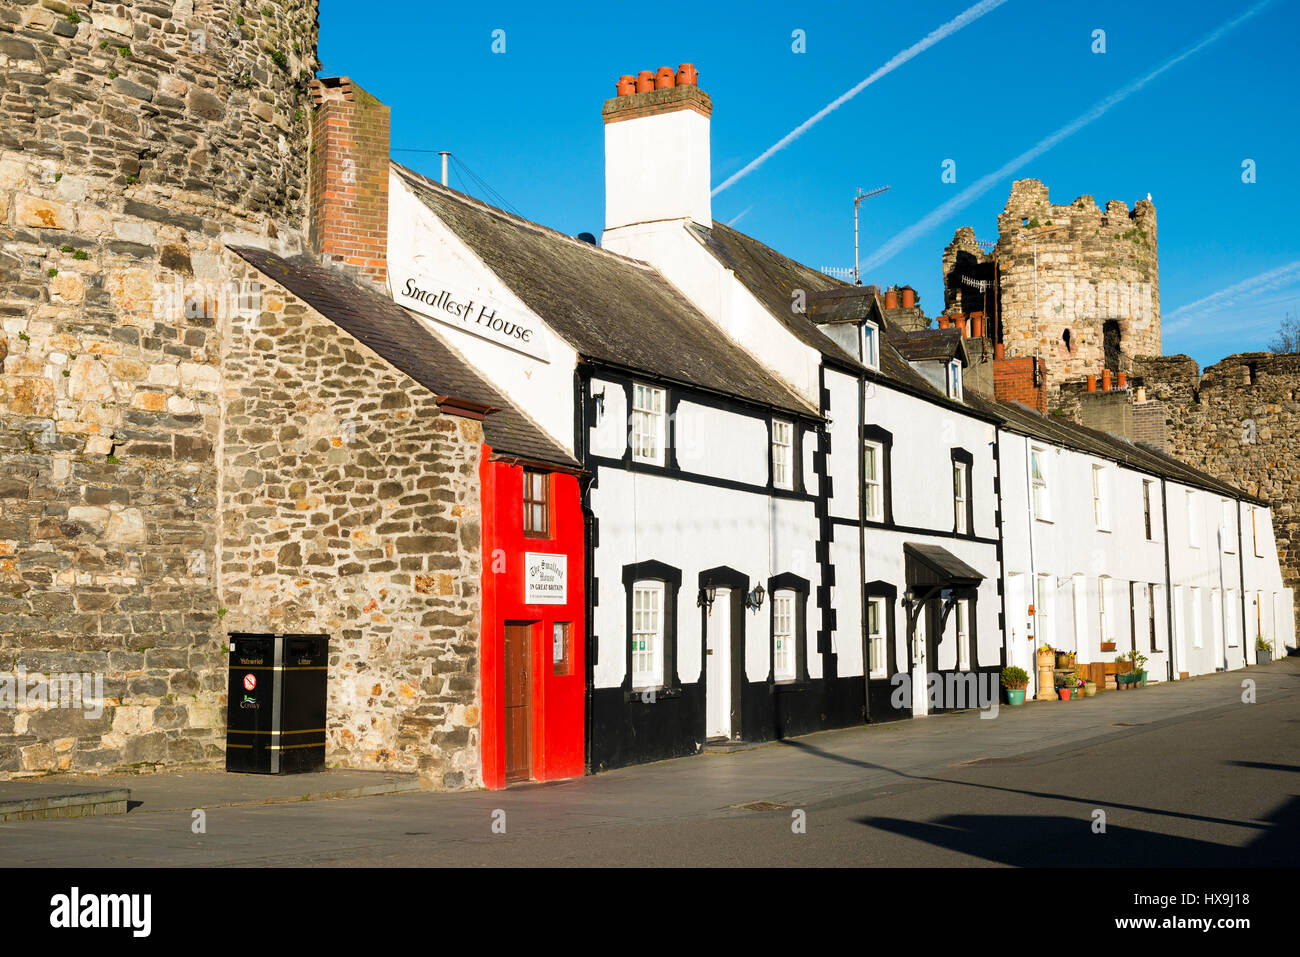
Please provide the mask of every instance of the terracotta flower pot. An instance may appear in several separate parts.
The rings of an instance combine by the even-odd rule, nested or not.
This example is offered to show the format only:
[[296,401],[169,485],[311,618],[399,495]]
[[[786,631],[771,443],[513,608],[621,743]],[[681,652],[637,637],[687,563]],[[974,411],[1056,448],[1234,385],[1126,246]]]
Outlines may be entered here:
[[1061,688],[1057,689],[1060,700],[1064,701],[1066,700],[1070,700],[1071,696],[1071,689],[1067,688]]

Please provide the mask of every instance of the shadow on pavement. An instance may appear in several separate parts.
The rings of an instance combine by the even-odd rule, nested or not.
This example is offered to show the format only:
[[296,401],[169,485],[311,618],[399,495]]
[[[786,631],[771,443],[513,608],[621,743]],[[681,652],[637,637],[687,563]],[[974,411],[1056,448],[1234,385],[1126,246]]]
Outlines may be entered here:
[[919,822],[887,817],[866,817],[855,819],[865,826],[994,863],[1023,867],[1246,867],[1293,866],[1300,849],[1300,798],[1293,797],[1270,816],[1266,831],[1249,844],[1239,847],[1120,826],[1107,826],[1105,833],[1093,833],[1088,823],[1074,817],[1003,815],[948,815],[935,822]]

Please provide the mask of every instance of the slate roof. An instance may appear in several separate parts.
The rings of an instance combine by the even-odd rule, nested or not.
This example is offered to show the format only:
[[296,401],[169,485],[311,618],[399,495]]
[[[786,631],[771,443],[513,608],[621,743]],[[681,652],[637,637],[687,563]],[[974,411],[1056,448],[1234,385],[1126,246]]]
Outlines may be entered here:
[[915,370],[887,340],[882,340],[879,352],[879,370],[869,369],[820,330],[812,319],[791,310],[792,293],[797,288],[815,294],[811,299],[819,309],[824,301],[822,294],[852,287],[787,257],[762,243],[723,224],[715,222],[711,229],[692,223],[687,228],[695,237],[721,264],[730,269],[752,295],[797,338],[837,365],[882,381],[929,400],[961,407],[961,402],[950,399]]
[[974,390],[966,389],[966,398],[969,403],[1001,418],[1008,429],[1089,454],[1115,461],[1122,465],[1178,483],[1263,505],[1268,503],[1189,465],[1145,443],[1135,443],[1115,434],[1089,428],[1069,420],[1040,414],[1037,410],[1017,402],[1004,402],[993,399]]
[[[879,378],[908,391],[1053,442],[1128,465],[1136,469],[1188,485],[1264,504],[1263,500],[1251,496],[1152,447],[1135,444],[1113,434],[1092,430],[1069,421],[1044,416],[1020,403],[1003,403],[965,387],[962,400],[950,399],[912,368],[908,361],[952,356],[965,348],[958,329],[907,331],[887,330],[881,341]],[[817,328],[814,318],[793,312],[790,307],[795,288],[808,292],[809,311],[819,322],[854,321],[863,313],[862,303],[878,301],[868,285],[863,296],[840,296],[852,286],[820,273],[723,224],[715,223],[711,229],[692,223],[687,229],[795,336],[837,364],[850,366],[870,378],[878,377]]]
[[743,399],[765,406],[812,417],[820,413],[729,337],[654,268],[483,204],[394,163],[393,167],[420,200],[448,226],[503,283],[585,359],[664,380]]
[[232,246],[231,250],[383,358],[388,363],[429,390],[447,410],[487,411],[483,420],[484,440],[498,454],[580,471],[579,463],[529,418],[486,382],[459,354],[421,322],[387,296],[304,255],[286,259],[262,249]]
[[859,322],[870,317],[874,311],[873,306],[877,290],[875,286],[842,286],[844,287],[809,291],[807,297],[807,316],[819,326],[844,322]]
[[939,328],[910,331],[894,330],[886,333],[885,340],[896,349],[902,357],[910,362],[933,360],[947,361],[959,356],[965,364],[967,360],[962,336],[958,329],[950,327],[946,329]]

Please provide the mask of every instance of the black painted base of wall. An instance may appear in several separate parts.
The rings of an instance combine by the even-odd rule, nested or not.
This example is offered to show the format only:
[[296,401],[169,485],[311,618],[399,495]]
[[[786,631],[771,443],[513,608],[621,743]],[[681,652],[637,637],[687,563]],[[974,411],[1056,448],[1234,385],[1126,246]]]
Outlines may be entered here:
[[[701,681],[652,696],[628,692],[623,689],[594,689],[591,700],[593,719],[591,758],[593,772],[699,753],[706,739],[705,686]],[[862,724],[865,719],[865,690],[862,676],[831,679],[815,679],[793,683],[745,682],[741,690],[739,741],[762,742]]]

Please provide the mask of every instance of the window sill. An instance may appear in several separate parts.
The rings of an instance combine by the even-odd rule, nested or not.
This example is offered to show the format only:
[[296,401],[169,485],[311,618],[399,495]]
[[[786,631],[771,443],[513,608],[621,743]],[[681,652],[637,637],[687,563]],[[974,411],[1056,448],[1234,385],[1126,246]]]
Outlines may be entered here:
[[772,686],[773,694],[802,693],[811,690],[814,685],[813,679],[785,679],[781,680],[775,680]]
[[635,700],[639,700],[648,695],[652,695],[654,701],[677,698],[681,697],[683,692],[680,687],[662,687],[655,687],[639,688],[623,692],[625,703],[630,703]]

